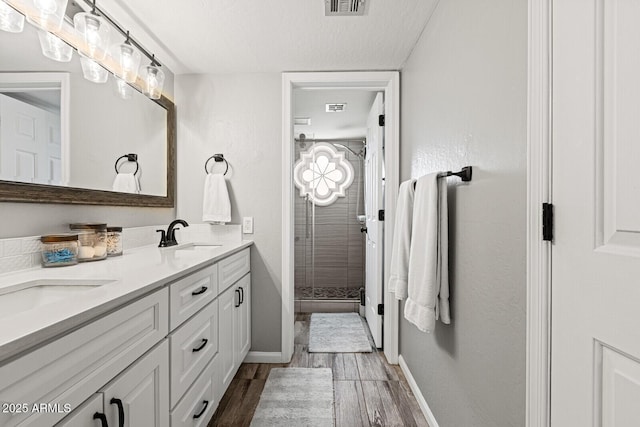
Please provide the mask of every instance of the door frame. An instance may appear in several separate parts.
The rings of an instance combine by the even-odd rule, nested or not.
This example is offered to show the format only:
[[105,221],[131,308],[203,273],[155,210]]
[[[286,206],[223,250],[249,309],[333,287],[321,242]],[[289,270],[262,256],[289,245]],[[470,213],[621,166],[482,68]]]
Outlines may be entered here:
[[551,330],[551,264],[552,242],[542,241],[542,203],[552,203],[552,40],[552,0],[528,0],[528,90],[527,169],[527,281],[526,372],[526,427],[550,427],[551,350],[550,346]]
[[[293,125],[293,89],[370,89],[384,92],[385,110],[385,223],[384,242],[391,242],[393,237],[393,227],[395,215],[395,207],[399,184],[399,144],[400,110],[399,100],[400,76],[398,71],[372,71],[370,72],[286,72],[282,74],[282,137],[282,263],[282,299],[281,354],[282,362],[290,361],[294,348],[294,327],[295,319],[294,296],[294,203],[295,192],[292,175],[293,147],[294,130]],[[391,293],[384,291],[385,312],[383,334],[384,352],[390,364],[398,364],[399,303]],[[384,245],[385,284],[388,280],[391,244]]]

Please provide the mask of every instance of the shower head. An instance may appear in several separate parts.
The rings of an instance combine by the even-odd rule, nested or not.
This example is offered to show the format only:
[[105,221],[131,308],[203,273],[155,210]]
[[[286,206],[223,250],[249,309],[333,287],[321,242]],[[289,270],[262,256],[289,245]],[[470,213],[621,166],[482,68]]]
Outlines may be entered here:
[[356,156],[359,157],[363,158],[365,153],[366,148],[366,144],[364,144],[362,149],[358,152],[356,152],[350,148],[342,144],[338,143],[333,143],[331,144],[337,147],[342,148],[350,152]]

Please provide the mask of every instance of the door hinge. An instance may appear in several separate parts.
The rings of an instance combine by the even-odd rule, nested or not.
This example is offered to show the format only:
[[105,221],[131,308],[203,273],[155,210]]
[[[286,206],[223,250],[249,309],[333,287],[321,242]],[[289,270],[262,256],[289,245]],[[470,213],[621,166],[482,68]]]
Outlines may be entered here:
[[544,241],[548,241],[552,242],[554,237],[554,208],[553,204],[549,203],[543,203],[542,208],[542,225],[543,229],[542,232]]
[[380,221],[384,221],[385,219],[385,210],[383,209],[378,211],[378,220]]
[[378,120],[379,126],[383,127],[384,125],[385,127],[385,115],[383,114],[381,115],[379,115]]
[[377,309],[378,316],[379,315],[384,315],[384,304],[378,304]]

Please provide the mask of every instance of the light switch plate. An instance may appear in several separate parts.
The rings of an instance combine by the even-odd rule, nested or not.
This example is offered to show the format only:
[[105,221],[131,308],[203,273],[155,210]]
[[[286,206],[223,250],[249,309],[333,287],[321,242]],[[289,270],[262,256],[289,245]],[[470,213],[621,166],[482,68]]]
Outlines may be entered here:
[[253,217],[243,217],[242,223],[243,233],[246,234],[253,234]]

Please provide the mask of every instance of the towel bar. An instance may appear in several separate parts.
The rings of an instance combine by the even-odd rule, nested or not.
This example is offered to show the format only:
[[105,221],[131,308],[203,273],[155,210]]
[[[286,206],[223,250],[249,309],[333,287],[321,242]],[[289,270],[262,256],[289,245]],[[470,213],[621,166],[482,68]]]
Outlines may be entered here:
[[116,161],[114,165],[115,170],[117,174],[119,173],[118,164],[118,162],[122,159],[126,158],[128,162],[135,162],[136,164],[136,169],[134,173],[135,176],[137,174],[139,170],[138,155],[133,153],[129,153],[119,157]]
[[[471,181],[472,177],[472,167],[470,166],[466,166],[461,169],[461,171],[455,172],[449,171],[443,172],[438,174],[438,178],[448,177],[451,176],[455,176],[460,177],[463,182],[467,182]],[[415,188],[416,184],[414,181],[413,187]]]
[[216,162],[225,162],[226,166],[225,173],[224,171],[223,176],[227,174],[229,168],[229,164],[227,160],[225,159],[223,154],[215,154],[206,160],[204,167],[205,171],[208,175],[210,173],[208,169],[208,167],[209,161],[213,159]]

